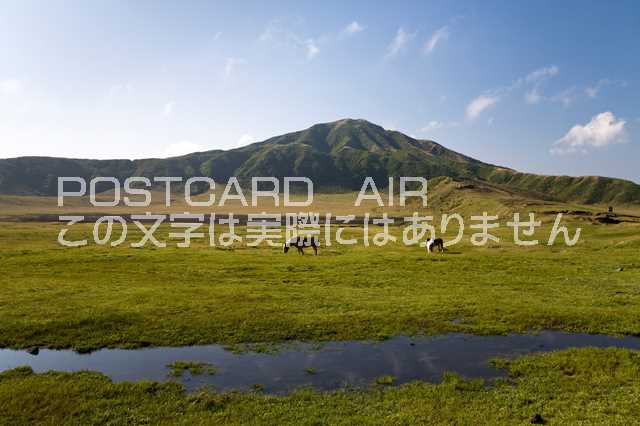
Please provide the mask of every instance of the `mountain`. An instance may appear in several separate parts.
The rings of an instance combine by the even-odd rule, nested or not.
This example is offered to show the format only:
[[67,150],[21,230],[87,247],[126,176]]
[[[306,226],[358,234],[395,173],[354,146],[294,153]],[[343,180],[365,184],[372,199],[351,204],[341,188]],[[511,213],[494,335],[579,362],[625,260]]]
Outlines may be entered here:
[[186,178],[193,176],[209,176],[220,183],[235,175],[242,183],[254,176],[306,176],[313,180],[317,191],[348,190],[359,189],[365,176],[372,176],[379,187],[385,187],[389,176],[422,176],[430,179],[443,176],[457,181],[482,183],[507,190],[521,192],[538,199],[582,203],[609,203],[613,204],[640,203],[640,185],[625,180],[601,177],[589,177],[547,176],[524,173],[479,161],[448,149],[433,141],[415,139],[396,131],[390,131],[364,120],[345,119],[330,123],[317,124],[305,130],[274,137],[245,147],[226,151],[220,150],[201,152],[165,159],[119,160],[96,160],[38,157],[24,157],[0,160],[0,194],[57,195],[57,176],[81,176],[88,180],[96,176],[113,176],[123,180],[130,176],[180,176]]

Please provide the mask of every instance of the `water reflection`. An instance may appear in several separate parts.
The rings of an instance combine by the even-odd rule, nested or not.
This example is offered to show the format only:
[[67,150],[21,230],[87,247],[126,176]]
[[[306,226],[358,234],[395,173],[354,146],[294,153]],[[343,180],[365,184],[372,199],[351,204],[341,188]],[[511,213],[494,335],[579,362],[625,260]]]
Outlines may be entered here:
[[[455,372],[465,377],[491,379],[501,376],[504,372],[489,366],[488,360],[497,356],[509,357],[533,352],[557,350],[573,347],[622,347],[640,350],[640,339],[632,337],[618,338],[610,336],[546,331],[536,335],[478,336],[463,334],[449,334],[432,337],[412,338],[401,336],[381,342],[348,341],[326,343],[318,349],[316,345],[301,343],[289,345],[274,353],[249,352],[236,354],[218,345],[183,347],[161,347],[132,350],[104,349],[88,354],[81,354],[66,350],[40,350],[38,355],[7,349],[0,350],[0,371],[29,364],[37,373],[50,370],[67,371],[91,370],[101,372],[115,381],[129,381],[150,380],[155,381],[180,380],[190,391],[207,384],[218,390],[249,389],[260,383],[268,393],[285,393],[302,386],[311,386],[320,390],[333,390],[346,386],[363,386],[373,383],[378,376],[393,375],[397,384],[417,380],[439,382],[445,370]],[[177,360],[206,362],[216,367],[216,374],[192,376],[186,372],[181,379],[169,378],[167,365]]]

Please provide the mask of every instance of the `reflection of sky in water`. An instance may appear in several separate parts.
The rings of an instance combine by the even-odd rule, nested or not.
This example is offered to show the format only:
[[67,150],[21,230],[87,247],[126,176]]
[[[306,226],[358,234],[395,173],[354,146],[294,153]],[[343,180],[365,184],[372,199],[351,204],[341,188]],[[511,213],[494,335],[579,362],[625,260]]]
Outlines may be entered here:
[[[116,381],[168,380],[167,364],[177,360],[208,362],[217,368],[216,375],[191,376],[186,372],[181,380],[190,391],[206,384],[219,390],[246,389],[260,383],[267,392],[286,392],[301,386],[311,386],[323,390],[333,390],[346,385],[361,386],[373,383],[378,376],[391,375],[396,377],[396,384],[416,380],[438,382],[445,371],[452,371],[468,378],[482,377],[488,379],[500,376],[502,372],[489,366],[488,360],[497,356],[511,356],[539,351],[546,351],[585,346],[604,347],[613,346],[640,349],[640,339],[631,337],[621,338],[600,335],[574,334],[559,332],[543,332],[536,335],[479,336],[456,334],[419,338],[396,337],[382,342],[330,342],[317,349],[315,345],[301,343],[287,346],[274,353],[262,353],[250,352],[238,354],[225,350],[220,345],[145,348],[136,350],[104,349],[88,354],[78,354],[72,351],[43,350],[36,356],[20,351],[0,349],[0,371],[28,364],[37,372],[52,370],[67,371],[89,370],[101,372]],[[316,369],[316,374],[307,373],[308,368]]]

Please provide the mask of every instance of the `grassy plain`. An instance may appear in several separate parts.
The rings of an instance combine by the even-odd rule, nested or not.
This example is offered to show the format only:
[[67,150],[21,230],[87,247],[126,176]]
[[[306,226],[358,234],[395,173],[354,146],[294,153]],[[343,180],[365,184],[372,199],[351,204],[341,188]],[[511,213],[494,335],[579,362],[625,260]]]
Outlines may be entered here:
[[[428,334],[455,331],[486,334],[552,329],[640,336],[640,223],[600,225],[579,216],[566,217],[571,231],[583,227],[579,244],[546,246],[552,214],[541,215],[545,223],[534,236],[542,244],[528,248],[516,246],[506,219],[515,206],[479,196],[470,204],[458,205],[466,224],[464,240],[444,254],[427,255],[424,248],[394,243],[381,247],[363,247],[361,226],[348,227],[343,237],[360,239],[356,246],[327,245],[323,235],[319,256],[283,254],[281,248],[238,244],[228,248],[210,247],[207,239],[194,239],[191,248],[178,248],[168,236],[169,226],[163,225],[156,235],[168,248],[129,247],[142,236],[130,223],[127,241],[118,248],[93,244],[91,224],[74,225],[67,238],[91,240],[86,247],[64,248],[56,242],[62,223],[0,222],[0,347],[51,347],[90,350],[102,347],[137,347],[153,345],[272,343],[301,340],[379,339],[398,334]],[[0,424],[524,424],[537,412],[548,424],[633,424],[640,416],[640,355],[635,351],[582,349],[523,357],[505,364],[511,378],[489,386],[448,375],[442,384],[414,383],[395,387],[372,383],[370,389],[329,393],[301,390],[289,396],[266,396],[258,392],[224,394],[209,390],[187,395],[178,383],[111,383],[108,378],[92,372],[36,374],[25,368],[0,373]],[[500,205],[500,241],[481,248],[470,245],[469,208],[488,209]],[[328,208],[345,205],[344,195],[324,199]],[[12,211],[21,215],[42,211],[42,203]],[[392,234],[401,239],[402,227],[391,227]],[[546,204],[536,208],[548,210],[564,208]]]
[[[0,226],[0,347],[70,347],[85,350],[101,347],[130,347],[211,343],[281,342],[292,340],[379,339],[402,333],[425,334],[455,331],[485,334],[550,329],[599,333],[640,335],[640,228],[639,224],[592,225],[581,222],[570,223],[569,228],[584,227],[580,242],[574,247],[546,245],[550,224],[544,225],[536,234],[542,244],[529,248],[514,246],[512,232],[503,219],[498,233],[502,241],[480,248],[470,245],[468,223],[463,241],[444,254],[427,255],[424,248],[394,242],[382,247],[357,245],[320,247],[320,256],[283,254],[281,248],[236,246],[229,248],[209,247],[204,239],[194,240],[191,248],[178,248],[167,238],[168,226],[163,226],[157,233],[159,239],[169,241],[167,248],[131,248],[128,243],[137,241],[142,234],[130,230],[126,243],[117,247],[90,245],[70,249],[57,244],[56,239],[62,223],[7,222]],[[69,238],[91,238],[91,225],[75,224]],[[362,238],[362,228],[349,228],[344,236]],[[392,233],[401,238],[402,227],[393,227]]]
[[[301,210],[324,213],[345,214],[385,213],[398,216],[416,211],[431,214],[448,213],[479,214],[486,210],[492,214],[506,214],[515,211],[544,213],[549,211],[578,210],[593,213],[607,212],[608,205],[583,205],[540,199],[539,194],[529,194],[525,192],[515,192],[504,187],[477,181],[460,181],[439,177],[430,180],[428,184],[428,205],[426,209],[417,205],[419,200],[410,198],[406,207],[401,207],[397,188],[392,199],[394,205],[389,205],[389,193],[384,189],[379,191],[385,205],[382,209],[374,200],[364,200],[359,207],[355,205],[359,192],[314,193],[312,206]],[[124,205],[124,198],[127,194],[122,191],[119,204],[113,207],[97,207],[91,204],[89,197],[65,197],[62,208],[57,206],[57,197],[9,195],[0,194],[0,220],[18,220],[36,215],[84,214],[94,216],[104,214],[143,214],[148,211],[156,213],[209,213],[213,210],[218,213],[248,214],[266,211],[272,213],[299,212],[302,208],[286,206],[283,193],[279,195],[277,207],[271,197],[258,197],[254,205],[250,189],[242,191],[248,205],[244,207],[239,200],[228,199],[220,206],[224,186],[218,185],[215,190],[193,196],[193,202],[207,202],[212,194],[215,198],[212,207],[187,205],[183,189],[172,192],[167,204],[164,189],[150,189],[150,206],[133,207]],[[640,220],[640,207],[636,205],[615,205],[616,213],[634,215],[636,220]],[[117,199],[111,190],[96,195],[97,202],[108,202]],[[290,201],[306,201],[306,195],[292,193]],[[131,195],[131,201],[144,201],[144,197]]]

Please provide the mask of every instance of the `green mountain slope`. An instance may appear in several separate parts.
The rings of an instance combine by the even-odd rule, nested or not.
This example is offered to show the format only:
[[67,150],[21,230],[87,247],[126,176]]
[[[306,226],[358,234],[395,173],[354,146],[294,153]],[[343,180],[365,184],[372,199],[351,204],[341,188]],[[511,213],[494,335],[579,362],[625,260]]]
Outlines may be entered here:
[[122,180],[130,176],[179,176],[186,178],[193,176],[208,176],[222,182],[234,175],[244,183],[254,176],[306,176],[312,179],[318,191],[359,189],[365,176],[372,176],[380,187],[385,187],[389,176],[422,176],[428,178],[443,176],[463,181],[469,179],[486,182],[513,191],[519,191],[535,198],[583,203],[640,203],[640,186],[625,180],[600,177],[556,177],[519,173],[510,169],[481,162],[448,149],[432,141],[415,139],[396,131],[389,131],[364,120],[345,120],[315,125],[305,130],[271,138],[265,141],[229,151],[214,150],[165,159],[119,160],[91,160],[39,157],[28,157],[0,160],[0,194],[56,195],[58,176],[79,176],[89,179],[96,176],[115,176]]

